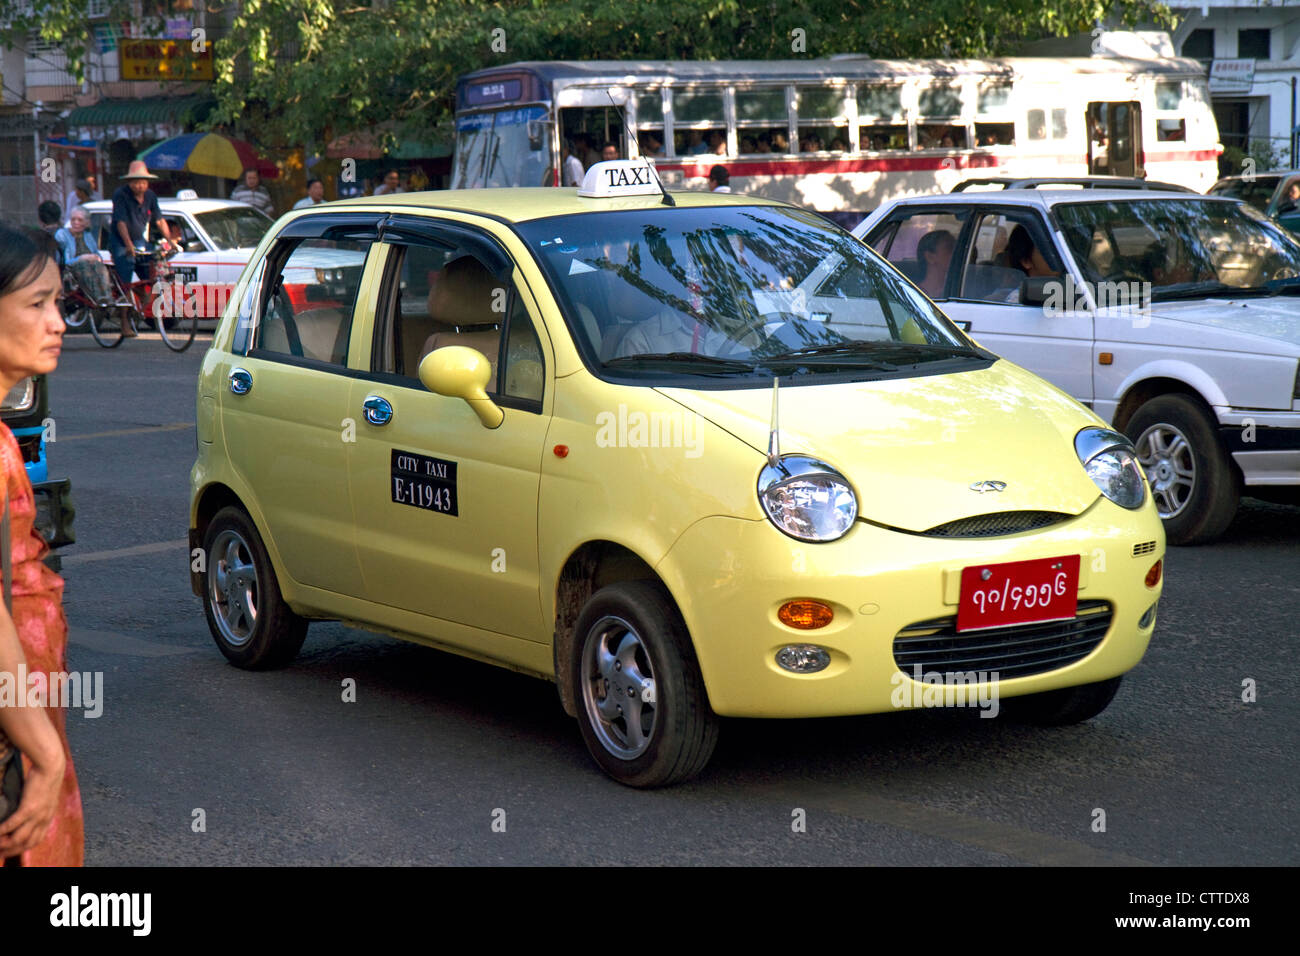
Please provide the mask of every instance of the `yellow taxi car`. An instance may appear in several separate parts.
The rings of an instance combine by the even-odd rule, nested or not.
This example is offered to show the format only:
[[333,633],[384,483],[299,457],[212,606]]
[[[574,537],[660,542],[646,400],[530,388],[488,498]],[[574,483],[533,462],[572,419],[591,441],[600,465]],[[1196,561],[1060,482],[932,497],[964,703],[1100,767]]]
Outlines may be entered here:
[[699,773],[715,748],[720,716],[811,717],[964,703],[1049,724],[1085,720],[1104,709],[1150,642],[1162,585],[1163,530],[1131,444],[1063,392],[979,347],[873,251],[810,211],[748,196],[664,192],[651,167],[637,160],[595,164],[580,187],[432,192],[351,200],[285,215],[260,243],[218,327],[197,387],[199,453],[191,477],[192,583],[220,651],[240,668],[284,666],[299,652],[309,620],[335,619],[553,680],[600,768],[629,786],[663,786]]

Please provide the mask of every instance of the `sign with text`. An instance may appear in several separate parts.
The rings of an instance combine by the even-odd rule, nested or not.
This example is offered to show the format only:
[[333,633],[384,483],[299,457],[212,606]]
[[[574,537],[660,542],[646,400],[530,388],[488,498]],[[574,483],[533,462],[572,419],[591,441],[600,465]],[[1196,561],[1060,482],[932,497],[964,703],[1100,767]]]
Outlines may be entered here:
[[1212,61],[1209,79],[1209,88],[1212,93],[1248,93],[1252,90],[1256,63],[1255,59],[1243,59],[1217,60]]
[[202,51],[196,51],[191,40],[165,39],[121,39],[119,45],[120,79],[135,81],[213,81],[212,47],[204,43]]

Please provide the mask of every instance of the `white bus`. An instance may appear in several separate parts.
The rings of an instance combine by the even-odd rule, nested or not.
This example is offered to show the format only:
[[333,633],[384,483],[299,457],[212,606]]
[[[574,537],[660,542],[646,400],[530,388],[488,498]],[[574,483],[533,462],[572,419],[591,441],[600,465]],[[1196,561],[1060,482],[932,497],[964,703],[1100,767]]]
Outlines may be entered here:
[[613,143],[620,157],[652,156],[667,185],[703,189],[714,164],[728,168],[731,190],[787,200],[844,219],[857,219],[889,198],[948,189],[967,176],[1063,177],[1101,174],[1146,177],[1205,191],[1218,179],[1219,140],[1203,66],[1195,60],[1109,57],[894,61],[843,56],[820,60],[673,62],[524,62],[472,72],[458,79],[452,188],[561,184],[561,142],[575,142],[584,167],[599,158],[603,145]]

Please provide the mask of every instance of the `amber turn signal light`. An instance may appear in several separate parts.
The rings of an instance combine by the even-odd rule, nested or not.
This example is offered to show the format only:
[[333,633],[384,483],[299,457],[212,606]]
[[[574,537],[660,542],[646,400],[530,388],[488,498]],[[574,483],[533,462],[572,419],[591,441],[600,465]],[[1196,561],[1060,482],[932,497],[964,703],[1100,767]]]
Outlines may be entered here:
[[1162,574],[1162,565],[1163,563],[1162,559],[1155,562],[1146,574],[1145,583],[1148,588],[1154,588],[1159,584]]
[[778,619],[784,624],[795,629],[808,630],[820,628],[830,624],[834,613],[832,608],[820,602],[806,599],[800,599],[786,602],[778,609]]

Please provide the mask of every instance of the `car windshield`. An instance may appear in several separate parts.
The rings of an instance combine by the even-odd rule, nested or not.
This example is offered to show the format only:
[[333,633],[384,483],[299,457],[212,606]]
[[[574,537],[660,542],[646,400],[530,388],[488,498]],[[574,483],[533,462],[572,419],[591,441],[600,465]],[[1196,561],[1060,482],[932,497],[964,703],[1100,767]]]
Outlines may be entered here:
[[529,222],[518,227],[547,272],[570,327],[591,364],[644,377],[660,374],[737,375],[843,373],[847,370],[909,374],[920,364],[991,358],[971,345],[922,295],[869,248],[813,212],[783,207],[719,206],[591,213]]
[[1280,176],[1257,176],[1250,179],[1243,178],[1227,180],[1216,184],[1210,189],[1210,194],[1243,200],[1262,212],[1266,210],[1280,180]]
[[468,188],[554,185],[552,174],[555,167],[544,122],[546,113],[540,106],[458,116],[452,189]]
[[1272,290],[1274,285],[1300,276],[1300,245],[1283,230],[1247,205],[1209,200],[1167,198],[1057,205],[1055,215],[1086,280],[1093,283],[1118,282],[1147,284],[1150,299],[1203,295],[1226,290]]
[[274,221],[256,209],[230,207],[197,214],[196,219],[211,238],[218,250],[255,247]]

